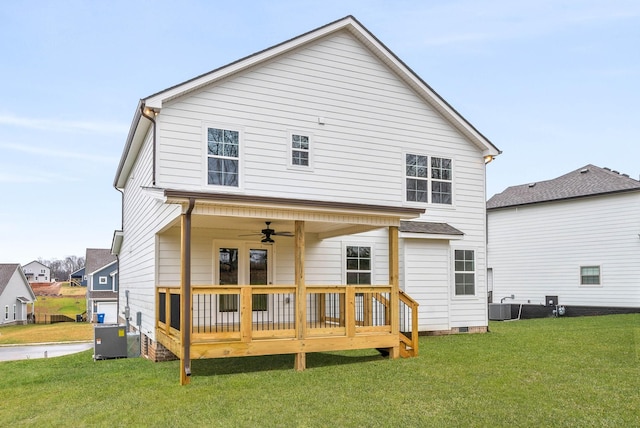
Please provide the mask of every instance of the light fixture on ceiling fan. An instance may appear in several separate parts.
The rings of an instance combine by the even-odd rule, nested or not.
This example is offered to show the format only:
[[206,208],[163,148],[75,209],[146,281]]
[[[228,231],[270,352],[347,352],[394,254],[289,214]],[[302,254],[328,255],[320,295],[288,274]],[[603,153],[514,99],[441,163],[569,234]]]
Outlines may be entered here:
[[275,242],[271,237],[274,236],[278,236],[293,237],[294,235],[290,232],[278,232],[270,227],[271,222],[265,220],[266,228],[262,229],[260,233],[256,233],[247,235],[239,235],[242,236],[247,236],[262,235],[263,237],[261,240],[262,243],[271,244]]

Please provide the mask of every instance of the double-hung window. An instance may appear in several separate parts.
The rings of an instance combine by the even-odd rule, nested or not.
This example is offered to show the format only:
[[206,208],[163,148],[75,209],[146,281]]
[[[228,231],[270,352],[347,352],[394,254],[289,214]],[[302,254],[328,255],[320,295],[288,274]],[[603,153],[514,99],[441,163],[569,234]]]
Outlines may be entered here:
[[211,185],[239,187],[239,168],[240,156],[239,133],[238,131],[215,128],[207,128],[207,183]]
[[475,273],[474,250],[454,250],[454,266],[455,288],[455,296],[466,296],[475,294]]
[[580,271],[581,278],[580,285],[601,285],[600,274],[600,266],[581,266]]
[[346,279],[347,285],[367,285],[371,284],[371,247],[367,246],[346,246]]
[[310,139],[308,135],[302,135],[293,133],[291,136],[291,165],[293,166],[310,167]]
[[452,160],[448,158],[430,156],[414,154],[406,154],[405,158],[406,194],[406,201],[415,202],[452,205],[453,196],[453,173]]

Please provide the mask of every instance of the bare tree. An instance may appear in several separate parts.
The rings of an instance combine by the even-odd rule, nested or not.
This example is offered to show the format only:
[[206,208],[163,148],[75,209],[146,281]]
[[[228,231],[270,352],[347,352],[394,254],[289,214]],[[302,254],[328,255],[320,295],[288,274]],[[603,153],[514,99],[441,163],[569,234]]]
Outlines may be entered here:
[[68,256],[62,260],[57,259],[51,260],[44,260],[40,258],[37,261],[50,268],[51,272],[51,278],[60,281],[66,281],[69,277],[71,273],[85,266],[85,257],[72,256]]

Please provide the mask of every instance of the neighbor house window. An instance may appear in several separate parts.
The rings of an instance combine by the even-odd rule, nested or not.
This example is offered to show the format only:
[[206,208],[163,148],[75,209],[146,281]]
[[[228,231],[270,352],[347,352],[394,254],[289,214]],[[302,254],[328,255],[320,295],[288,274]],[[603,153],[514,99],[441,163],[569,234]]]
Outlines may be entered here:
[[207,128],[207,160],[208,170],[207,183],[211,185],[228,186],[239,187],[239,162],[240,158],[239,139],[239,132],[237,131],[214,128]]
[[475,293],[475,275],[474,250],[454,250],[454,265],[455,287],[455,295],[459,296],[474,295]]
[[346,279],[347,285],[359,285],[363,284],[367,285],[371,284],[371,247],[367,246],[346,246]]
[[13,306],[13,320],[16,320],[17,314],[17,309],[15,303]]
[[452,182],[453,178],[452,167],[452,160],[447,158],[435,157],[413,154],[405,154],[406,198],[407,201],[416,202],[452,205]]
[[104,285],[106,285],[108,281],[107,282],[107,277],[105,276],[100,276],[99,279],[99,284]]
[[303,166],[308,167],[310,164],[310,140],[309,136],[305,135],[291,134],[291,165],[296,166]]
[[9,307],[7,304],[5,307],[5,315],[4,319],[7,320],[9,319]]
[[583,266],[579,269],[581,269],[581,285],[600,285],[601,281],[600,280],[600,266]]

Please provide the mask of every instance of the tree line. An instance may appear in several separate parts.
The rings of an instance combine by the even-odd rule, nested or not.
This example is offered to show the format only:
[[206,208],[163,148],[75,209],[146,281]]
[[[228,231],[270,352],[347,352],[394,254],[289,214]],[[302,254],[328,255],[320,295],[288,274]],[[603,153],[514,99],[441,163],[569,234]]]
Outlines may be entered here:
[[54,278],[59,281],[64,281],[68,280],[71,273],[85,267],[85,258],[76,256],[68,256],[63,259],[46,260],[39,258],[38,262],[50,268],[51,272],[51,278]]

